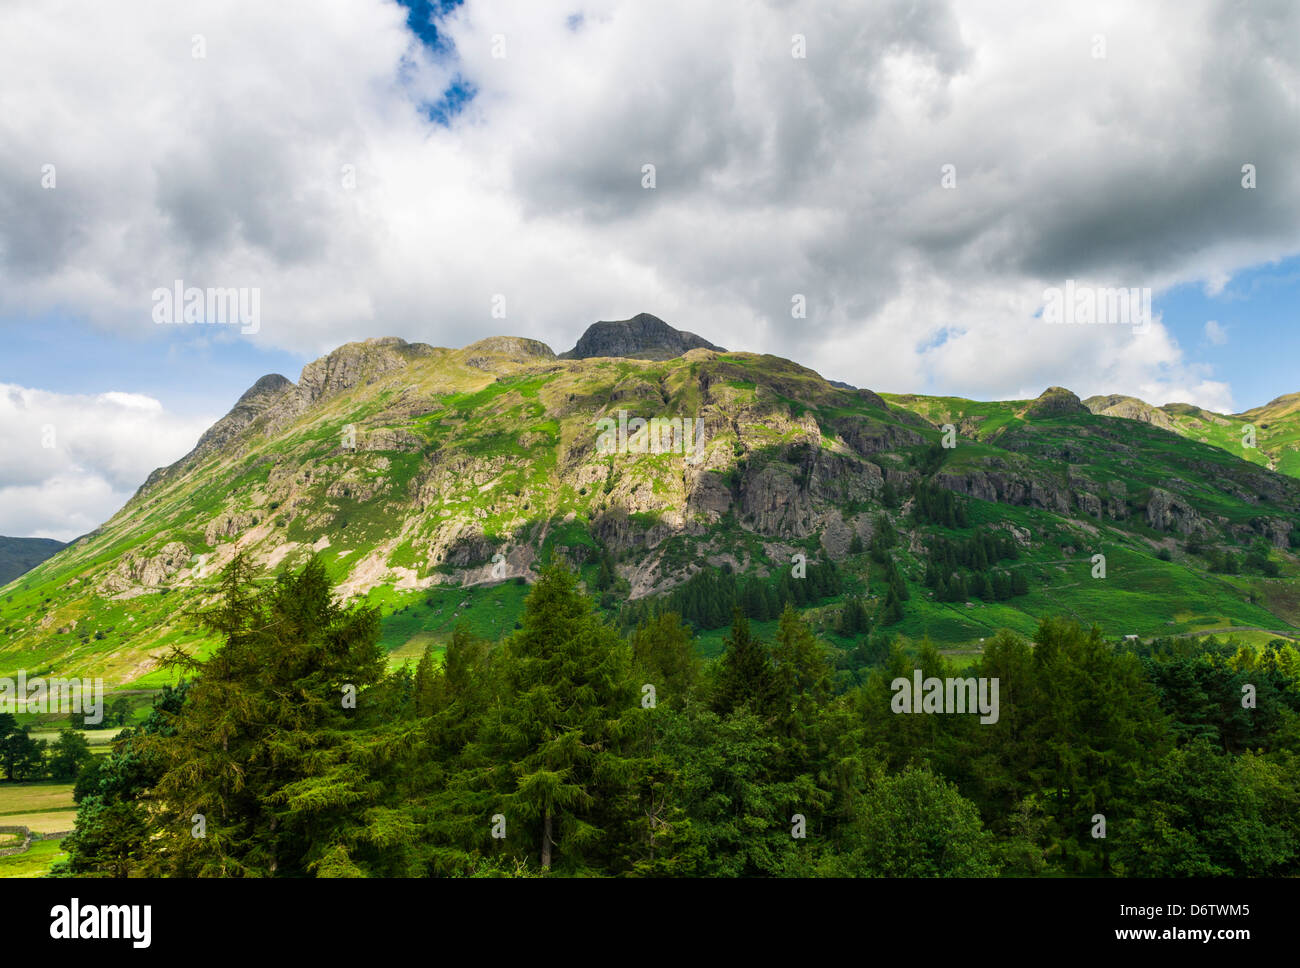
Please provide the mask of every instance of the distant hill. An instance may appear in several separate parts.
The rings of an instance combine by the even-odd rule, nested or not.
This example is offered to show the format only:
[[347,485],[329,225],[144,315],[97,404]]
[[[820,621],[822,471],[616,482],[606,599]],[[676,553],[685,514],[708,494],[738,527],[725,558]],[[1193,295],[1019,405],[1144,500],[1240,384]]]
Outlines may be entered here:
[[1243,459],[1293,477],[1300,477],[1300,393],[1292,393],[1240,414],[1220,414],[1187,403],[1169,403],[1158,407],[1136,398],[1120,395],[1090,397],[1083,402],[1093,413],[1139,421],[1171,431],[1183,437],[1223,449]]
[[1167,430],[1175,430],[1174,422],[1168,413],[1137,398],[1115,394],[1103,396],[1088,397],[1083,403],[1094,413],[1142,421]]
[[65,543],[53,539],[8,537],[0,536],[0,586],[8,583],[43,562],[65,546]]

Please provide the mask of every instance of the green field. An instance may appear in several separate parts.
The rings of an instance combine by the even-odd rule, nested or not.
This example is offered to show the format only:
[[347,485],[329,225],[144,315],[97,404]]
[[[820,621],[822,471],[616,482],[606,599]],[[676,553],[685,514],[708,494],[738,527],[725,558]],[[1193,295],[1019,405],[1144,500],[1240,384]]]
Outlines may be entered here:
[[54,840],[33,841],[28,850],[22,854],[0,857],[0,878],[26,878],[43,877],[55,862],[65,859],[67,855],[62,850],[60,841]]
[[[0,826],[25,826],[35,833],[45,834],[71,830],[75,823],[76,811],[72,800],[73,783],[42,781],[31,783],[0,783]],[[64,856],[58,842],[33,840],[29,849],[24,853],[0,858],[0,877],[38,877],[44,875],[51,865]]]
[[[54,781],[41,781],[32,783],[18,783],[6,782],[0,783],[0,818],[12,815],[67,810],[73,807],[72,793],[74,784]],[[0,825],[20,822],[1,818]]]

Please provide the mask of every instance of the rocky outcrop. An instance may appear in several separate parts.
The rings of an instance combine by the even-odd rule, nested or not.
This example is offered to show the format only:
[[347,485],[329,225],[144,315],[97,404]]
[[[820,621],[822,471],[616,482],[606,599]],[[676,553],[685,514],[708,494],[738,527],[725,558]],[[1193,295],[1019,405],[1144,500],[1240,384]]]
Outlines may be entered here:
[[353,387],[373,381],[383,374],[407,366],[412,356],[428,355],[434,351],[425,344],[410,344],[400,338],[387,337],[345,344],[329,354],[305,366],[299,380],[298,389],[304,403],[309,406]]
[[[832,428],[848,446],[863,456],[869,456],[882,452],[926,443],[926,438],[917,431],[857,416],[847,416],[836,419]],[[886,405],[881,399],[878,405],[883,409]]]
[[140,585],[146,588],[157,588],[188,564],[191,556],[187,547],[182,542],[169,542],[151,556],[131,554],[120,561],[114,571],[107,575],[101,585],[102,593],[110,596],[137,589]]
[[1094,414],[1140,421],[1170,431],[1175,431],[1174,422],[1164,410],[1133,397],[1121,395],[1097,396],[1088,397],[1083,403]]
[[1069,512],[1075,503],[1070,489],[1053,480],[1029,477],[1010,471],[973,471],[959,474],[945,473],[936,474],[935,483],[944,488],[982,500],[1033,507],[1065,513]]
[[698,533],[703,529],[678,526],[663,520],[648,522],[631,517],[624,507],[615,506],[598,515],[592,522],[591,531],[598,540],[616,553],[627,551],[641,552],[655,547],[667,538],[679,533]]
[[1251,529],[1254,533],[1262,535],[1276,549],[1286,549],[1290,547],[1290,538],[1294,527],[1292,523],[1283,519],[1271,517],[1263,517],[1252,520]]
[[209,546],[214,546],[225,539],[237,537],[248,529],[260,522],[257,515],[247,512],[224,513],[213,519],[206,527],[204,533],[204,541]]
[[296,389],[292,382],[280,374],[268,374],[257,381],[243,394],[229,412],[202,435],[193,450],[174,464],[154,470],[138,490],[132,500],[138,500],[154,489],[159,483],[182,473],[208,456],[219,452],[243,433],[250,425]]
[[1149,526],[1158,531],[1174,531],[1184,536],[1207,531],[1207,523],[1193,507],[1180,498],[1161,488],[1152,487],[1145,508],[1146,520]]
[[806,490],[798,481],[799,470],[787,464],[769,462],[749,469],[743,478],[740,507],[741,523],[761,534],[788,537],[803,537],[810,533],[815,515],[812,503]]
[[496,370],[498,364],[504,361],[518,363],[524,363],[551,360],[557,358],[549,346],[540,341],[517,337],[497,336],[484,339],[470,345],[460,351],[466,365],[491,372]]
[[711,471],[696,473],[689,482],[687,503],[688,511],[704,514],[715,520],[725,514],[732,508],[733,496],[727,478],[722,474]]
[[1023,411],[1023,416],[1032,419],[1050,418],[1075,414],[1088,413],[1088,409],[1073,392],[1061,387],[1053,386],[1046,390]]
[[389,428],[378,428],[374,430],[363,430],[356,436],[355,450],[359,452],[400,452],[417,453],[424,449],[425,444],[422,439],[409,431]]
[[599,321],[590,326],[570,351],[560,354],[560,359],[585,359],[595,357],[625,357],[656,360],[672,359],[694,349],[703,349],[725,352],[723,348],[712,343],[693,333],[678,330],[653,315],[642,313],[627,320],[615,321]]

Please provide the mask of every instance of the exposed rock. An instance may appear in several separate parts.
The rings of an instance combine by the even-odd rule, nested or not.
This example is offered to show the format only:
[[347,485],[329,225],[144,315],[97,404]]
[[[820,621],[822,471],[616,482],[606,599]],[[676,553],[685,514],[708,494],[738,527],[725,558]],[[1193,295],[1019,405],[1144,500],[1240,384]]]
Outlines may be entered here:
[[1206,522],[1192,507],[1180,498],[1161,488],[1152,487],[1146,506],[1146,522],[1154,529],[1164,531],[1172,530],[1184,535],[1206,531]]
[[1262,534],[1276,549],[1286,549],[1290,547],[1290,536],[1293,529],[1292,522],[1277,518],[1269,517],[1263,517],[1252,520],[1252,527],[1256,532]]
[[258,523],[259,519],[256,515],[246,512],[223,513],[212,520],[204,530],[204,540],[207,545],[212,546],[216,545],[223,539],[236,537],[251,527]]
[[810,533],[814,516],[808,493],[796,481],[797,470],[787,464],[768,463],[749,468],[743,478],[741,489],[741,523],[765,535],[803,537]]
[[1082,402],[1093,414],[1136,420],[1171,431],[1175,429],[1173,421],[1163,409],[1151,405],[1137,398],[1121,395],[1098,396],[1091,396]]
[[305,366],[299,379],[298,390],[307,406],[367,382],[371,382],[381,374],[407,366],[412,355],[426,355],[432,349],[422,344],[410,344],[394,336],[345,344],[329,354]]
[[830,558],[836,560],[842,560],[847,556],[854,532],[853,528],[846,522],[838,511],[833,511],[824,516],[820,524],[820,544]]
[[1102,501],[1095,495],[1088,492],[1076,492],[1076,498],[1079,508],[1085,513],[1094,517],[1102,517]]
[[988,471],[973,471],[962,474],[941,473],[935,475],[935,482],[942,487],[983,500],[1018,505],[1026,505],[1061,512],[1068,512],[1073,505],[1071,491],[1053,480],[1034,477],[1026,478],[1014,472]]
[[270,374],[260,378],[240,398],[228,413],[202,435],[196,445],[187,455],[168,467],[155,469],[136,493],[132,500],[138,500],[155,488],[158,483],[175,476],[209,456],[220,451],[237,438],[255,421],[270,410],[280,400],[295,390],[295,385],[281,374]]
[[388,486],[388,480],[381,476],[372,476],[356,471],[350,471],[333,480],[326,489],[326,496],[336,499],[342,498],[363,502],[369,501]]
[[[832,428],[848,446],[864,457],[901,447],[920,445],[926,443],[926,438],[917,431],[856,416],[846,416],[836,420]],[[880,408],[886,408],[885,402],[877,397]],[[859,391],[860,394],[869,394],[869,391]],[[871,405],[877,405],[874,400]]]
[[527,338],[503,336],[494,336],[478,341],[460,350],[466,365],[491,372],[495,371],[503,360],[515,363],[534,363],[540,360],[554,360],[556,356],[549,346],[542,342]]
[[692,349],[703,349],[725,352],[722,348],[692,333],[678,330],[653,315],[642,313],[627,320],[617,321],[599,321],[588,327],[573,349],[560,355],[560,359],[585,359],[595,357],[625,357],[656,360],[668,359],[682,355]]
[[419,453],[424,448],[424,440],[412,433],[401,429],[380,428],[372,430],[364,430],[356,436],[356,451],[398,451],[412,453]]
[[717,517],[725,515],[732,505],[733,496],[726,478],[721,474],[714,472],[698,472],[691,478],[688,488],[688,509]]
[[1049,418],[1090,412],[1073,392],[1061,387],[1053,386],[1046,390],[1026,408],[1023,415],[1028,418]]
[[155,588],[189,564],[192,554],[182,542],[169,542],[152,556],[130,554],[120,562],[115,570],[107,576],[101,586],[102,593],[109,595],[117,594],[135,585]]

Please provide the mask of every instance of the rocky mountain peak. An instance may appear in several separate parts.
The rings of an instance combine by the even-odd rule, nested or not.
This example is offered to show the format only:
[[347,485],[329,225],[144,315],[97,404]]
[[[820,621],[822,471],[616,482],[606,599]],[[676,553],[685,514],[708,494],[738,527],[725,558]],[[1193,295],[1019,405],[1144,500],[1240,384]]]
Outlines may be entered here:
[[1087,413],[1091,412],[1073,392],[1063,387],[1055,386],[1048,388],[1024,410],[1024,416],[1042,418]]
[[282,374],[272,373],[260,378],[244,392],[229,412],[204,432],[190,452],[174,464],[154,470],[137,491],[134,500],[149,492],[160,482],[192,466],[206,456],[220,450],[237,437],[256,420],[282,399],[287,391],[296,391],[296,385]]
[[517,362],[527,362],[538,359],[548,360],[555,359],[555,354],[546,343],[528,338],[505,336],[495,336],[483,339],[463,348],[460,352],[468,358],[473,366],[473,359],[488,356],[501,356]]
[[347,343],[304,367],[298,384],[304,404],[308,406],[365,382],[370,382],[384,373],[407,366],[412,358],[434,354],[434,349],[426,344],[408,342],[397,337],[370,338],[364,341]]
[[595,357],[624,357],[657,360],[671,359],[694,349],[704,349],[726,353],[724,348],[711,343],[696,334],[676,329],[657,317],[647,313],[641,313],[629,319],[618,321],[599,321],[588,327],[573,349],[560,355],[560,359],[583,359]]
[[1098,395],[1087,398],[1083,403],[1094,414],[1137,420],[1168,430],[1174,430],[1174,423],[1167,413],[1163,410],[1131,396],[1113,394],[1104,396]]

